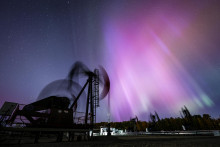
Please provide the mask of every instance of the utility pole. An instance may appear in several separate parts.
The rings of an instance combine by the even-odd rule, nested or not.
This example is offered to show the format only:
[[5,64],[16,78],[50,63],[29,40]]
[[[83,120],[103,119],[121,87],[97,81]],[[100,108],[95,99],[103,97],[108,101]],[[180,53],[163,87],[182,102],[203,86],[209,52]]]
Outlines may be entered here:
[[109,89],[108,98],[108,131],[107,136],[111,136],[110,129],[110,91]]

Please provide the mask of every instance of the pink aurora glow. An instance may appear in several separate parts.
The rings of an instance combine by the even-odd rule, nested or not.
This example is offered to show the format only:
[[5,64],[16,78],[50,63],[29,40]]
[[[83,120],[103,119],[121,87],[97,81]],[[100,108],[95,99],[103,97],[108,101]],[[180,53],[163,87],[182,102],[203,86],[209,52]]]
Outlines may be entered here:
[[184,31],[190,27],[190,23],[194,18],[187,6],[180,7],[180,5],[175,7],[164,3],[148,6],[141,4],[133,6],[125,6],[121,9],[120,5],[115,8],[111,8],[111,13],[108,14],[104,22],[104,29],[106,53],[106,57],[110,74],[111,84],[111,111],[113,119],[117,121],[127,120],[136,115],[143,121],[150,112],[158,111],[162,115],[166,114],[178,116],[179,114],[179,110],[185,105],[195,112],[200,108],[213,105],[212,101],[187,72],[178,57],[178,47],[182,43],[179,40],[187,41],[190,36],[186,36]]

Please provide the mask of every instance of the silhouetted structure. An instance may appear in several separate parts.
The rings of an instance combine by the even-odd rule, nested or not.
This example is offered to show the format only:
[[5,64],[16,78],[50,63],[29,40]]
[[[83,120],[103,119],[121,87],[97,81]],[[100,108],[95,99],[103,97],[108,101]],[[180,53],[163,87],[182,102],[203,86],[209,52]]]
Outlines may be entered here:
[[130,119],[129,124],[128,131],[132,132],[136,132],[137,130],[138,121],[138,117],[137,116],[135,117]]
[[[109,78],[104,68],[99,66],[99,69],[95,69],[94,72],[90,71],[84,64],[80,62],[76,62],[72,67],[68,75],[68,78],[63,80],[58,80],[52,84],[50,84],[50,87],[53,87],[53,85],[63,83],[59,86],[70,92],[71,98],[64,97],[55,95],[50,95],[49,97],[43,98],[25,106],[20,110],[19,106],[17,106],[7,122],[9,124],[13,124],[17,116],[24,116],[29,122],[24,124],[29,127],[38,127],[61,128],[88,128],[92,129],[95,121],[96,123],[96,109],[99,105],[99,99],[103,99],[109,92],[110,84]],[[82,124],[76,124],[78,123],[73,121],[77,119],[73,114],[77,113],[78,101],[84,92],[86,87],[88,87],[86,102],[84,121]],[[83,86],[84,87],[79,86],[79,76],[83,76],[87,79]],[[72,92],[72,88],[79,88],[78,93]],[[43,95],[48,91],[48,85],[46,89],[40,93]],[[103,86],[103,89],[99,95],[99,85]]]
[[183,119],[183,125],[184,125],[186,130],[193,130],[194,128],[193,119],[192,121],[192,116],[189,111],[187,107],[185,106],[182,108],[181,109],[182,114],[181,115]]
[[157,114],[156,110],[154,116],[151,112],[150,114],[150,118],[151,122],[149,128],[150,131],[155,131],[160,130],[160,124],[159,126],[160,120],[158,113]]

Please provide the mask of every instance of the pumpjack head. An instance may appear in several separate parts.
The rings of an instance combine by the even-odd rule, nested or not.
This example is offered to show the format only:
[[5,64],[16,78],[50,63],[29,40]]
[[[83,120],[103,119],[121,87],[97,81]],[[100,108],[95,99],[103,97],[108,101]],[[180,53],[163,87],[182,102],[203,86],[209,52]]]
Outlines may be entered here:
[[99,66],[103,80],[102,82],[103,84],[103,89],[100,95],[100,99],[104,99],[109,92],[110,88],[110,82],[109,77],[105,69],[101,66]]
[[[78,82],[79,78],[79,75],[84,76],[90,78],[95,78],[100,75],[96,75],[96,73],[91,71],[88,67],[81,62],[79,62],[79,61],[75,63],[72,67],[68,75],[68,78],[73,81]],[[100,74],[101,77],[98,78],[101,86],[103,87],[102,92],[100,94],[100,99],[101,99],[105,98],[108,93],[110,89],[110,82],[109,77],[105,69],[101,66],[99,66]],[[71,87],[71,84],[70,85]]]

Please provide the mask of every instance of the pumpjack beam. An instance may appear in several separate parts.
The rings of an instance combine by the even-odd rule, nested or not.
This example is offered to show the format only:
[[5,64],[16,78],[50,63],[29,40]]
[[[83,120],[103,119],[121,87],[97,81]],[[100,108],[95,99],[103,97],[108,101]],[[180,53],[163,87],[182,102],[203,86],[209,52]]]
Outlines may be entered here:
[[91,90],[90,87],[90,83],[92,82],[89,82],[88,92],[87,97],[86,109],[85,120],[85,125],[87,125],[88,115],[89,101],[89,96],[91,95],[89,95]]
[[89,82],[89,78],[87,81],[80,92],[71,106],[70,109],[73,109],[74,105],[76,105],[77,102],[82,93],[86,87]]

